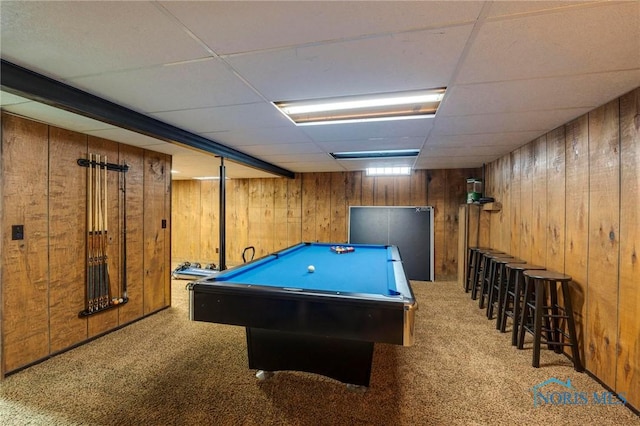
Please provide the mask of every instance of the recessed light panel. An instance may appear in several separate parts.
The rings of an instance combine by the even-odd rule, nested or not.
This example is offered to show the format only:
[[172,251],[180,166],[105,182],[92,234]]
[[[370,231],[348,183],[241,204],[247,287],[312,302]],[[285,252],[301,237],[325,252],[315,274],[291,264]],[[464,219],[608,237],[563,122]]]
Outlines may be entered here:
[[428,118],[434,116],[445,92],[445,88],[377,94],[295,101],[279,101],[273,103],[277,108],[297,125],[311,125],[353,122]]
[[372,167],[366,168],[366,176],[405,176],[410,175],[411,168],[407,166],[400,166],[398,167]]
[[338,160],[350,160],[373,159],[403,158],[415,157],[419,154],[419,150],[415,149],[408,149],[406,150],[394,150],[372,151],[365,151],[343,152],[329,153],[332,157]]

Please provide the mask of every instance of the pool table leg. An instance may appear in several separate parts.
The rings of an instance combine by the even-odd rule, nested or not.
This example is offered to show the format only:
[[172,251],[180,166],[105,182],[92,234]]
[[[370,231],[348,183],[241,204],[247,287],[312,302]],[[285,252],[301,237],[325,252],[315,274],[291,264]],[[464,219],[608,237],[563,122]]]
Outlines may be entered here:
[[272,377],[273,377],[274,373],[272,371],[258,370],[256,374],[256,378],[261,381],[263,381],[267,380]]
[[347,384],[363,387],[369,387],[374,343],[370,342],[331,338],[330,337],[246,327],[249,368],[268,372],[289,370],[309,372],[323,375],[340,381]]

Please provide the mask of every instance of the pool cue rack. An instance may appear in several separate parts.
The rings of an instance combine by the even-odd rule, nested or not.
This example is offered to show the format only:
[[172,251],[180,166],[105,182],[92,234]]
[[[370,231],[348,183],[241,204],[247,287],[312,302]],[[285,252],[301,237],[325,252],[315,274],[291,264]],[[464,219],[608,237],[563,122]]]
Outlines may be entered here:
[[[77,159],[77,165],[87,168],[87,201],[86,266],[85,309],[78,313],[79,317],[85,317],[117,307],[128,302],[126,286],[126,172],[130,169],[127,164],[120,165],[107,162],[107,156],[89,153],[87,159]],[[107,250],[108,246],[108,182],[107,171],[116,171],[122,173],[120,180],[122,184],[120,189],[123,197],[122,208],[123,237],[121,241],[122,257],[122,275],[121,292],[118,296],[112,297],[109,275]]]

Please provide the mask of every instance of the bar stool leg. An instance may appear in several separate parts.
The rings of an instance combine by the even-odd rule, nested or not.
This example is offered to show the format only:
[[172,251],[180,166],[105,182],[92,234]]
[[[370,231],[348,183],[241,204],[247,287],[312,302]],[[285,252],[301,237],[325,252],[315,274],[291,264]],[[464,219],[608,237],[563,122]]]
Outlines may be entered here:
[[489,294],[489,302],[487,308],[487,315],[488,319],[493,319],[494,305],[497,309],[496,314],[496,329],[499,329],[499,325],[502,314],[502,304],[503,294],[505,291],[505,268],[504,263],[498,263],[496,266],[496,282],[491,288]]
[[[504,291],[502,295],[502,299],[499,301],[501,308],[499,311],[496,326],[499,331],[503,333],[506,331],[507,316],[507,312],[509,308],[509,293],[512,285],[514,285],[513,280],[514,271],[505,267],[505,274],[506,274],[504,286]],[[516,320],[515,313],[513,309],[515,309],[515,296],[512,304],[514,305],[511,312],[514,314],[514,319],[513,323],[515,328]]]
[[573,313],[572,304],[569,292],[568,283],[567,281],[564,281],[560,284],[562,285],[563,301],[568,318],[567,323],[569,334],[571,338],[571,344],[572,354],[574,365],[574,369],[579,372],[585,371],[581,362],[577,340],[577,337]]
[[468,292],[468,285],[469,281],[470,271],[472,267],[472,260],[473,252],[471,248],[468,248],[467,257],[467,267],[465,271],[464,282],[464,288],[465,292]]
[[470,290],[472,278],[475,274],[475,259],[477,250],[470,248],[468,251],[468,264],[465,277],[465,285],[464,287],[465,293],[468,293]]
[[512,341],[512,346],[516,346],[520,349],[523,349],[519,344],[520,338],[518,333],[522,334],[520,328],[522,327],[523,321],[522,315],[525,309],[524,304],[526,301],[526,287],[523,275],[521,271],[514,271],[514,281],[515,279],[513,318]]
[[533,293],[533,283],[529,280],[523,277],[524,285],[523,301],[521,307],[520,319],[518,328],[517,347],[519,349],[523,349],[524,345],[524,341],[526,329],[525,325],[526,326],[531,315],[529,312],[532,309],[527,305]]
[[489,288],[491,286],[493,281],[495,277],[495,265],[496,263],[489,259],[487,261],[488,266],[489,274],[483,278],[480,288],[479,299],[479,308],[485,308],[485,293],[488,298]]
[[528,279],[533,282],[533,284],[535,295],[534,325],[533,359],[532,362],[533,367],[538,368],[540,363],[540,347],[542,327],[542,315],[544,303],[544,296],[543,285],[538,280],[532,279],[534,280]]
[[477,298],[478,288],[479,284],[483,281],[486,271],[486,256],[482,253],[478,253],[477,258],[475,279],[471,289],[471,299],[476,300]]
[[550,282],[550,290],[551,316],[550,335],[547,340],[551,342],[556,342],[556,344],[552,343],[548,345],[549,349],[553,349],[555,353],[562,353],[562,344],[560,344],[561,340],[559,310],[558,306],[557,286],[557,282]]

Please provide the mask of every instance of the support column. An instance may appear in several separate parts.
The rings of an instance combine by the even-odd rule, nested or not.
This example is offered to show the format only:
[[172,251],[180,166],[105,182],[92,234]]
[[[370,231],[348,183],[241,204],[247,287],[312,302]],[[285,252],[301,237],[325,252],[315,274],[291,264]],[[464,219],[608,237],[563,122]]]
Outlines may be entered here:
[[219,198],[220,196],[219,205],[219,234],[220,238],[219,245],[219,270],[222,271],[226,269],[226,254],[225,250],[226,228],[225,229],[226,219],[225,182],[225,172],[224,157],[220,157],[220,161]]

